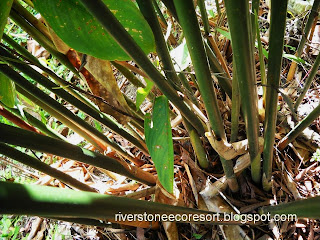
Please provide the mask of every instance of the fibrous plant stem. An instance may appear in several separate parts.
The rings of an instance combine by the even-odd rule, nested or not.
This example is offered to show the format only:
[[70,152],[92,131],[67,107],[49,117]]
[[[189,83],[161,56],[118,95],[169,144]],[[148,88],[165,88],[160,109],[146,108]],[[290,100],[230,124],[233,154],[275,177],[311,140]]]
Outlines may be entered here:
[[225,4],[230,32],[236,70],[239,86],[241,102],[241,106],[246,126],[247,136],[249,143],[249,149],[251,161],[251,174],[254,182],[259,183],[261,179],[261,161],[258,143],[259,132],[258,109],[258,98],[256,86],[254,55],[252,37],[252,32],[251,17],[249,11],[249,3],[245,0],[225,0]]
[[270,34],[269,52],[268,65],[267,86],[266,91],[266,112],[264,136],[263,165],[263,179],[262,177],[263,188],[267,191],[271,189],[271,180],[273,156],[273,151],[275,139],[276,124],[277,116],[278,94],[277,88],[279,88],[280,80],[280,76],[282,64],[282,56],[284,41],[284,35],[286,23],[287,5],[288,1],[286,0],[280,1],[276,0],[272,0]]

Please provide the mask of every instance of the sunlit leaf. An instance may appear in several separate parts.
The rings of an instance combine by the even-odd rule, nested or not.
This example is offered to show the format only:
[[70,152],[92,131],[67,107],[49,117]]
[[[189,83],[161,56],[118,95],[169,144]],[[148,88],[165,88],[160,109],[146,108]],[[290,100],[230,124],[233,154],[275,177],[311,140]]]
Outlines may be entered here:
[[9,107],[14,107],[15,103],[15,99],[16,95],[15,86],[13,82],[6,76],[0,72],[0,100],[1,102]]
[[[81,3],[80,1],[72,0],[35,0],[34,2],[35,8],[39,11],[59,37],[68,45],[77,51],[91,55],[95,57],[107,60],[130,60],[130,58],[104,29],[100,24],[86,9]],[[154,40],[152,32],[149,26],[135,5],[131,0],[103,0],[103,1],[117,18],[146,54],[154,50]]]
[[167,98],[165,96],[161,96],[156,98],[151,119],[150,114],[147,114],[145,120],[145,133],[146,143],[157,172],[159,181],[168,192],[173,193],[173,187],[174,171],[173,167],[174,163],[174,157],[172,135],[169,114],[169,106]]
[[229,40],[231,40],[231,37],[230,32],[224,30],[220,28],[216,28],[216,30]]
[[190,54],[189,53],[185,39],[184,39],[182,43],[177,47],[170,52],[170,54],[173,60],[175,69],[178,72],[185,70],[189,65],[191,62]]
[[147,86],[145,88],[139,87],[137,91],[136,102],[136,109],[138,110],[141,105],[150,92],[154,84],[153,82],[146,78],[145,79],[145,80],[147,84]]
[[301,58],[291,54],[286,54],[285,52],[283,55],[284,58],[288,58],[286,59],[292,60],[298,63],[307,64],[307,62]]

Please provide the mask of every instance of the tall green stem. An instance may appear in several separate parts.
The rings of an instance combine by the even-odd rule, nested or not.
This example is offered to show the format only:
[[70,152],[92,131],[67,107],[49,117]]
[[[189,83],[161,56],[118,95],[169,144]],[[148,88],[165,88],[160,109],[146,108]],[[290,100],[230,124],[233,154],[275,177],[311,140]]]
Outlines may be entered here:
[[185,119],[183,117],[184,123],[184,124],[189,134],[191,143],[198,160],[200,166],[204,169],[208,169],[210,165],[209,161],[208,160],[207,155],[204,148],[201,140],[199,135],[189,122]]
[[80,190],[85,191],[96,192],[95,190],[87,185],[60,171],[44,163],[39,160],[24,153],[14,148],[2,143],[0,143],[0,153],[15,160],[35,169],[42,172],[63,182]]
[[315,61],[315,62],[312,67],[311,71],[306,81],[305,82],[303,89],[303,91],[299,96],[295,103],[294,108],[296,110],[297,110],[304,97],[311,85],[312,81],[316,75],[317,74],[320,63],[320,55],[319,53]]
[[19,109],[9,108],[5,106],[4,107],[4,108],[22,119],[25,118],[29,124],[35,127],[48,136],[66,141],[68,140],[63,136],[60,134],[56,132],[51,128],[50,128],[45,124],[41,121],[36,118],[27,112],[23,110],[22,109],[22,114],[21,111]]
[[[11,65],[15,67],[30,77],[34,80],[42,85],[52,92],[56,94],[68,102],[72,104],[80,110],[86,113],[98,121],[104,124],[109,128],[125,138],[126,139],[133,143],[138,147],[146,151],[139,141],[123,129],[119,127],[111,120],[105,118],[91,107],[87,105],[73,96],[69,93],[59,86],[55,84],[32,68],[13,56],[13,55],[9,53],[0,46],[0,55],[13,60],[7,62]],[[60,82],[65,83],[61,78]]]
[[[233,71],[232,90],[232,101],[231,120],[231,133],[230,142],[232,143],[237,141],[238,134],[239,128],[240,107],[240,99],[239,88],[235,64],[233,66]],[[232,62],[235,63],[235,61]]]
[[254,55],[252,39],[252,32],[251,17],[249,13],[249,3],[245,0],[225,0],[226,9],[230,31],[236,69],[238,79],[242,110],[244,117],[249,145],[249,149],[251,161],[251,171],[253,180],[257,183],[260,182],[261,176],[261,162],[258,143],[259,132],[258,109],[258,98],[256,86],[255,72]]
[[92,1],[81,0],[84,6],[86,6],[89,12],[101,23],[104,28],[118,43],[126,52],[144,71],[148,76],[157,86],[179,110],[183,116],[185,116],[188,120],[195,128],[200,134],[204,134],[204,128],[201,122],[185,103],[179,96],[173,87],[168,83],[160,72],[159,72],[148,58],[148,57],[137,44],[132,38],[129,34],[119,22],[108,8],[103,1],[99,0],[90,0]]
[[208,16],[205,5],[205,1],[203,0],[198,0],[198,5],[200,10],[202,21],[204,28],[205,34],[208,36],[210,33],[210,27],[208,19]]
[[209,62],[210,67],[211,71],[215,74],[219,84],[221,87],[230,98],[232,98],[232,82],[231,80],[223,69],[213,52],[209,46],[208,43],[205,42],[206,51]]
[[36,133],[0,123],[0,129],[1,133],[0,137],[0,141],[8,144],[12,144],[23,147],[28,148],[42,152],[44,152],[71,159],[85,163],[108,170],[141,182],[150,185],[155,185],[155,180],[154,176],[136,167],[109,157],[65,142],[60,140],[42,135]]
[[163,65],[163,69],[166,76],[169,82],[176,90],[181,91],[179,85],[179,79],[175,71],[171,57],[165,40],[163,35],[162,30],[157,18],[156,13],[152,4],[151,1],[139,0],[137,0],[140,10],[144,16],[152,30],[154,37],[155,37],[156,49],[160,59]]
[[[213,82],[209,68],[204,45],[192,0],[174,0],[175,5],[181,26],[185,35],[187,44],[195,71],[199,88],[207,113],[211,127],[216,136],[217,139],[226,139],[226,136],[222,119],[213,85]],[[235,177],[233,170],[232,162],[228,162],[222,158],[220,159],[228,180],[229,186],[233,191],[237,191],[238,187],[233,185]]]
[[275,140],[276,122],[277,115],[278,93],[277,89],[279,88],[281,68],[282,66],[282,56],[284,41],[284,34],[286,23],[287,5],[288,1],[286,0],[280,1],[276,0],[272,0],[271,16],[270,35],[269,51],[268,66],[267,85],[266,92],[266,112],[264,136],[263,165],[263,179],[262,177],[263,188],[266,190],[270,190],[271,186],[271,180],[273,156],[273,149]]
[[[144,213],[153,214],[188,214],[188,216],[194,214],[215,214],[212,212],[177,206],[168,205],[150,201],[144,201],[121,197],[104,195],[96,193],[85,192],[42,186],[17,184],[17,183],[0,182],[0,203],[2,207],[0,209],[0,214],[33,215],[48,217],[68,218],[73,217],[80,218],[103,219],[109,219],[114,221],[116,216],[118,221],[121,220],[118,215],[123,214],[139,214],[144,215]],[[212,221],[209,224],[240,224],[240,220],[236,220],[227,222],[220,216],[218,220]]]
[[207,114],[212,128],[217,138],[225,139],[226,138],[223,124],[217,101],[216,95],[214,89],[211,74],[209,69],[208,64],[207,58],[196,15],[194,7],[192,0],[173,0],[178,14],[179,20],[183,30],[186,40],[188,48],[195,71],[198,83],[203,101],[206,108]]
[[[302,56],[301,55],[306,42],[313,23],[316,17],[318,17],[319,13],[320,0],[314,0],[313,5],[311,10],[306,24],[304,28],[302,36],[300,41],[295,55],[298,57]],[[288,73],[287,80],[288,82],[292,80],[293,79],[297,64],[296,62],[292,62]]]
[[320,105],[318,105],[311,113],[310,112],[306,118],[305,118],[294,127],[296,128],[293,129],[279,142],[278,147],[279,150],[282,150],[290,143],[305,129],[315,120],[320,116]]
[[8,66],[4,64],[0,64],[0,71],[11,79],[18,85],[17,90],[19,91],[18,87],[19,87],[33,97],[37,103],[48,107],[51,113],[55,114],[56,113],[58,114],[58,118],[67,125],[80,135],[82,136],[95,146],[101,147],[101,144],[109,146],[115,150],[121,155],[126,158],[131,159],[135,161],[125,150],[89,124],[74,114],[69,110],[36,87],[18,73]]
[[167,24],[166,19],[165,19],[159,6],[160,5],[158,5],[156,0],[152,0],[152,3],[156,11],[156,12],[158,15],[160,19],[163,23],[164,24],[167,26]]

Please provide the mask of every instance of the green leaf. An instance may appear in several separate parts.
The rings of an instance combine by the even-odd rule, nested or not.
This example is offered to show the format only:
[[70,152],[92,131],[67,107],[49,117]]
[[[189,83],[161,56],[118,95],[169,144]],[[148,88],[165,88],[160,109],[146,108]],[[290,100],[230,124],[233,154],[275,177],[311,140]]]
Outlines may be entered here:
[[7,77],[4,74],[0,73],[0,101],[7,106],[11,108],[15,106],[15,99],[16,95],[15,86],[14,82],[13,82]]
[[224,30],[220,28],[216,28],[216,30],[229,40],[231,40],[231,37],[230,32]]
[[298,63],[306,64],[311,65],[309,64],[304,60],[301,58],[291,54],[287,54],[285,53],[284,52],[283,57],[286,58],[290,60],[292,60]]
[[286,47],[290,49],[292,51],[296,51],[296,47],[295,47],[288,45],[284,45],[284,47]]
[[[97,58],[108,60],[130,60],[130,58],[115,41],[104,29],[99,23],[86,9],[81,3],[81,1],[73,0],[35,0],[34,3],[35,7],[47,21],[55,32],[64,42],[77,51],[91,55]],[[151,29],[134,3],[130,0],[103,0],[103,1],[142,49],[143,49],[146,54],[155,50],[155,45],[153,35]]]
[[7,18],[8,18],[13,1],[14,0],[1,0],[0,3],[0,40],[2,37],[3,31],[7,22]]
[[148,95],[152,88],[154,84],[153,82],[146,78],[145,79],[145,80],[147,84],[147,86],[145,88],[139,87],[137,91],[136,102],[136,110],[138,111],[140,106]]
[[200,234],[195,233],[194,232],[193,237],[195,237],[195,239],[201,239],[202,237],[202,235]]
[[[268,59],[268,55],[269,55],[268,51],[264,48],[262,48],[262,52],[265,58]],[[256,41],[255,46],[257,48],[258,48],[258,44]]]
[[173,59],[174,65],[175,70],[178,72],[185,70],[189,65],[191,63],[191,59],[190,54],[187,47],[186,41],[187,40],[183,39],[183,42],[177,47],[171,51],[170,52],[171,58]]
[[146,143],[152,159],[155,165],[159,180],[162,185],[168,192],[173,193],[174,167],[174,157],[172,136],[170,120],[169,115],[169,106],[167,98],[165,96],[161,96],[156,98],[155,103],[153,108],[152,121],[150,114],[146,114],[145,121],[145,133]]

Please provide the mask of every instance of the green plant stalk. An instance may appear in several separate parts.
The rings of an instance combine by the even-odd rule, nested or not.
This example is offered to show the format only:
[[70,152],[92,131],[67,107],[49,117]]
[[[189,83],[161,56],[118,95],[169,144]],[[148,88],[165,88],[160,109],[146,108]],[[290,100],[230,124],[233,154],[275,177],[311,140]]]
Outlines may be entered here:
[[208,35],[210,34],[210,26],[209,24],[207,11],[205,5],[205,1],[203,0],[198,0],[198,6],[200,10],[202,22],[204,27],[205,35],[209,36]]
[[253,43],[255,43],[256,35],[255,18],[255,14],[258,14],[259,12],[259,8],[260,0],[253,0],[252,3],[251,9],[252,15],[251,13],[252,31]]
[[[267,85],[266,84],[266,71],[263,52],[263,49],[261,41],[260,31],[258,21],[258,15],[259,14],[255,13],[255,22],[257,39],[258,47],[259,58],[260,66],[261,82],[263,86]],[[263,87],[263,98],[264,104],[266,101],[266,88],[267,87]]]
[[[12,48],[23,56],[27,60],[32,64],[38,67],[45,72],[50,76],[57,82],[60,84],[65,87],[69,85],[68,82],[67,82],[59,77],[52,71],[48,68],[42,65],[37,58],[32,55],[29,51],[17,43],[7,35],[4,35],[3,40],[7,42]],[[93,106],[91,102],[90,102],[85,98],[71,88],[66,88],[68,92],[74,96],[88,105]],[[96,106],[92,108],[96,109]]]
[[136,110],[136,106],[135,104],[127,95],[123,94],[123,96],[125,99],[127,103],[130,108],[131,112],[129,113],[136,118],[131,118],[131,121],[136,120],[134,121],[139,122],[140,126],[142,126],[144,125],[143,121],[144,117],[144,114],[140,109]]
[[121,65],[114,61],[111,61],[112,65],[126,77],[134,86],[138,88],[138,87],[145,88],[146,86],[133,74],[125,67]]
[[[24,48],[18,44],[8,36],[4,36],[6,42],[8,43],[16,50],[26,58],[28,59],[38,67],[45,72],[54,79],[57,83],[62,85],[70,94],[81,101],[86,104],[85,108],[80,109],[85,112],[92,117],[113,131],[134,144],[139,148],[144,151],[146,151],[146,149],[142,147],[138,140],[129,134],[126,129],[125,129],[119,124],[112,119],[107,115],[99,110],[94,104],[87,99],[71,88],[69,83],[55,74],[54,72],[40,64],[37,58],[36,58],[29,52]],[[87,107],[90,106],[91,110]],[[81,104],[83,107],[85,105]],[[78,105],[79,109],[81,108]]]
[[200,134],[204,134],[204,128],[201,122],[197,117],[183,101],[179,96],[172,86],[168,83],[160,72],[159,72],[148,58],[148,57],[137,44],[132,38],[129,34],[119,22],[108,8],[101,0],[90,0],[92,1],[80,0],[83,4],[94,17],[101,23],[104,28],[117,42],[124,50],[144,71],[148,76],[157,86],[179,110],[188,120],[195,128]]
[[152,3],[155,9],[157,14],[162,22],[167,26],[167,22],[163,15],[161,10],[159,6],[156,1],[157,0],[152,0]]
[[279,142],[278,147],[278,148],[280,151],[284,149],[290,143],[305,129],[315,120],[320,116],[320,105],[318,105],[312,112],[308,114],[308,116],[301,121]]
[[[238,81],[236,71],[235,64],[233,66],[233,71],[232,90],[232,100],[231,119],[231,131],[230,142],[232,143],[237,141],[238,134],[239,128],[240,105],[240,97]],[[236,62],[234,60],[233,63],[235,63]]]
[[260,210],[262,214],[266,214],[270,213],[271,215],[280,214],[284,214],[288,215],[292,214],[291,216],[294,214],[298,218],[319,219],[320,215],[320,207],[319,209],[320,197],[318,196],[316,197],[310,197],[306,199],[300,200],[295,201],[287,203],[281,203],[275,206],[270,206],[264,207]]
[[28,51],[23,47],[17,43],[7,35],[4,35],[3,39],[16,51],[22,55],[26,60],[38,67],[46,73],[51,77],[52,77],[54,81],[60,84],[71,94],[75,97],[91,107],[94,110],[99,112],[99,114],[104,116],[104,118],[108,118],[105,114],[100,112],[95,105],[86,98],[81,95],[70,87],[67,86],[71,85],[66,81],[58,76],[52,71],[48,68],[44,66],[40,63],[36,57],[35,57]]
[[210,71],[208,65],[206,53],[204,48],[203,41],[199,27],[194,7],[192,0],[187,0],[183,1],[179,0],[173,0],[178,14],[179,20],[183,30],[188,48],[195,71],[197,79],[200,92],[206,109],[210,124],[217,138],[226,139],[223,123],[219,109],[216,96],[214,89]]
[[304,98],[304,97],[311,85],[312,81],[316,75],[317,74],[320,63],[320,56],[319,53],[315,61],[315,62],[312,67],[311,71],[306,81],[305,82],[302,93],[299,96],[296,101],[294,105],[294,109],[297,110],[300,104]]
[[236,176],[233,170],[233,161],[231,160],[227,160],[220,156],[220,160],[223,167],[224,171],[227,181],[228,185],[232,192],[237,192],[239,191],[239,187]]
[[98,149],[100,148],[98,144],[96,142],[92,141],[91,136],[87,134],[78,125],[71,121],[53,107],[38,99],[38,98],[26,91],[18,85],[16,85],[16,90],[25,97],[27,98],[34,103],[44,110],[52,116],[60,121],[71,129],[85,139],[89,139],[88,141]]
[[32,115],[25,111],[23,111],[24,117],[22,116],[20,111],[17,109],[7,107],[3,105],[5,109],[9,111],[19,117],[23,119],[25,116],[25,118],[29,124],[35,127],[48,136],[62,140],[67,141],[68,141],[67,139],[60,134],[56,132],[51,128],[48,127],[42,122],[36,118],[32,116]]
[[[163,65],[163,69],[166,76],[168,80],[175,89],[186,94],[190,100],[194,102],[195,98],[192,93],[192,91],[188,83],[186,85],[186,82],[178,76],[175,70],[168,48],[162,32],[162,30],[157,18],[156,14],[150,1],[137,0],[139,7],[145,18],[148,22],[152,30],[155,37],[155,41],[158,54]],[[184,92],[179,86],[181,81],[183,86],[188,90]],[[190,90],[190,92],[187,91]]]
[[[138,87],[145,88],[146,88],[145,84],[142,83],[130,70],[114,61],[111,61],[112,65],[116,68],[117,68],[118,71],[122,73],[122,75],[126,77],[135,87],[140,88]],[[150,91],[147,97],[148,99],[152,101],[155,97],[154,93]]]
[[183,87],[183,93],[186,94],[186,95],[192,102],[194,104],[198,107],[199,107],[199,104],[197,98],[196,98],[190,85],[189,82],[185,76],[184,73],[180,73],[179,75],[178,73],[178,76]]
[[0,123],[0,128],[1,132],[0,141],[8,144],[12,144],[23,147],[32,149],[37,151],[44,152],[71,159],[88,164],[111,171],[146,184],[151,185],[155,185],[155,180],[154,176],[136,167],[109,157],[65,142],[57,139],[42,135],[36,133]]
[[[295,56],[300,57],[302,53],[309,34],[313,23],[315,19],[316,17],[317,19],[319,12],[318,14],[320,4],[320,0],[314,0],[313,5],[311,10],[306,24],[304,28],[303,33],[296,52]],[[294,75],[295,69],[296,71],[296,63],[293,62],[291,66],[290,67],[288,74],[288,78],[287,81],[291,81]]]
[[15,9],[17,13],[27,20],[27,21],[37,29],[45,36],[49,39],[51,39],[50,33],[49,32],[45,25],[38,19],[35,17],[25,8],[16,0],[14,0],[12,5],[13,9]]
[[[28,81],[18,73],[13,70],[13,69],[6,65],[2,64],[0,67],[0,71],[11,79],[21,88],[28,93],[33,96],[34,100],[36,100],[36,104],[40,105],[47,105],[49,108],[49,113],[56,116],[58,111],[58,119],[63,122],[94,145],[98,147],[102,147],[98,143],[100,142],[110,147],[115,150],[121,155],[126,158],[131,159],[133,158],[117,144],[104,135],[96,129],[80,118],[67,109],[62,105],[50,97]],[[19,91],[19,88],[16,89]]]
[[221,12],[219,2],[219,0],[215,0],[215,2],[217,10],[218,16],[220,16]]
[[207,42],[205,42],[206,51],[209,62],[210,68],[211,70],[215,75],[217,79],[219,84],[225,92],[231,99],[232,97],[232,82],[229,78],[225,72],[214,54],[212,50],[209,46]]
[[74,67],[70,62],[66,56],[56,50],[56,49],[52,42],[45,37],[41,32],[31,25],[14,10],[12,9],[10,13],[10,18],[14,21],[25,31],[29,34],[42,46],[61,62],[63,64],[71,71],[76,75],[79,76],[79,74]]
[[[179,0],[174,0],[174,2],[183,31],[185,35],[188,48],[195,71],[200,91],[207,113],[211,127],[217,139],[226,139],[226,136],[221,115],[220,113],[211,75],[209,68],[206,54],[195,11],[192,0],[187,0],[183,1]],[[228,184],[232,191],[237,191],[237,184],[234,185],[235,176],[233,170],[232,162],[228,162],[224,159],[220,157],[223,168],[227,178],[228,178]]]
[[2,143],[0,143],[0,153],[8,157],[26,165],[33,168],[61,181],[62,182],[66,183],[66,184],[78,189],[84,191],[96,192],[96,190],[70,176],[70,175],[64,173],[44,163],[39,160],[24,153],[14,148]]
[[40,64],[39,60],[28,51],[28,50],[17,43],[11,38],[6,34],[4,32],[2,39],[10,45],[19,53],[25,57],[29,61],[32,63]]
[[282,56],[284,41],[284,35],[286,23],[287,5],[288,1],[286,0],[280,1],[276,0],[272,0],[270,32],[268,67],[267,83],[268,87],[266,89],[266,105],[264,137],[263,164],[263,173],[262,182],[264,190],[269,191],[271,188],[271,179],[272,171],[273,153],[274,153],[273,149],[275,141],[275,137],[277,114],[278,97],[278,93],[277,89],[279,88],[282,63]]
[[183,117],[184,123],[184,124],[188,132],[192,146],[196,155],[200,166],[204,169],[208,169],[210,165],[207,155],[205,151],[201,140],[199,135],[189,122],[184,118]]
[[138,0],[136,1],[138,4],[141,12],[152,30],[155,40],[156,46],[156,50],[161,61],[163,66],[163,70],[167,79],[167,80],[177,91],[181,91],[179,84],[180,82],[178,77],[175,71],[174,67],[168,48],[162,32],[162,30],[157,17],[153,6],[151,1]]
[[[215,214],[212,212],[178,206],[174,206],[160,203],[106,195],[95,193],[77,191],[66,189],[62,189],[44,186],[16,184],[16,183],[0,182],[0,194],[1,214],[28,215],[34,215],[46,217],[60,218],[71,218],[69,217],[100,219],[120,220],[118,214],[167,214]],[[224,221],[222,217],[219,217],[219,221],[211,221],[210,224],[219,224],[241,225],[241,221]]]
[[[55,84],[48,79],[44,76],[12,55],[1,47],[0,48],[0,55],[15,60],[8,62],[8,63],[18,69],[49,90],[62,98],[76,107],[80,110],[87,114],[101,123],[107,126],[107,127],[137,146],[139,148],[145,151],[147,151],[136,138],[131,135],[126,131],[115,124],[112,120],[107,118],[103,116],[97,111],[96,111],[91,107],[87,105],[83,102],[76,98],[59,86]],[[53,73],[56,77],[60,79],[60,78]]]
[[241,107],[246,126],[247,136],[249,144],[249,149],[251,161],[251,170],[252,178],[257,184],[261,179],[261,162],[258,142],[259,132],[258,109],[258,99],[256,85],[255,73],[254,54],[251,34],[252,34],[251,16],[249,14],[249,10],[248,1],[244,0],[225,0],[225,4],[231,36],[231,40],[232,44],[240,94],[241,102]]
[[297,57],[300,57],[307,39],[314,20],[318,15],[319,14],[318,12],[320,4],[320,0],[314,0],[314,2],[310,13],[306,24],[303,31],[302,37],[300,41],[299,45],[297,49]]
[[178,21],[179,21],[176,9],[175,8],[173,0],[161,0],[167,8],[172,16]]

